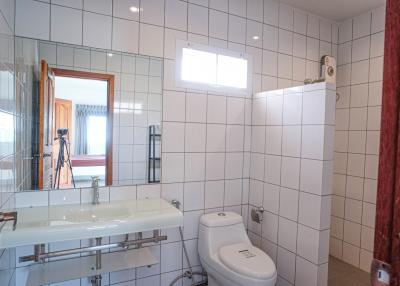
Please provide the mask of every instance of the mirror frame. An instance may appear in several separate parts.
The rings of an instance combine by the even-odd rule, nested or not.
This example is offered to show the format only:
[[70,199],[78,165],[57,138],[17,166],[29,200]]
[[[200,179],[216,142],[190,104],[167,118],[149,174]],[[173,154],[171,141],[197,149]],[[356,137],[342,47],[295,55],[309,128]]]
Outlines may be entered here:
[[114,96],[114,86],[115,76],[111,74],[96,73],[55,68],[51,68],[55,76],[61,76],[66,77],[83,79],[96,80],[107,81],[107,119],[106,142],[106,171],[105,186],[112,186],[113,171],[112,173],[113,164],[113,136]]

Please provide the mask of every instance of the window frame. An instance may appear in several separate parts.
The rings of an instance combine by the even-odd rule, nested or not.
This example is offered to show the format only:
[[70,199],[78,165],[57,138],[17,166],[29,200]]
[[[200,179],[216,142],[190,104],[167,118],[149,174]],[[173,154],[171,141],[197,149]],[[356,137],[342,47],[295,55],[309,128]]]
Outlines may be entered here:
[[[175,73],[175,86],[182,88],[191,89],[214,92],[228,94],[245,95],[250,95],[252,91],[253,57],[247,53],[234,51],[217,47],[213,47],[188,41],[176,40],[176,50]],[[183,49],[188,48],[205,52],[213,53],[217,55],[220,55],[238,58],[242,59],[247,60],[247,88],[238,88],[226,86],[210,84],[206,83],[201,83],[186,81],[181,78],[182,67],[182,63]],[[218,75],[218,67],[216,72]]]

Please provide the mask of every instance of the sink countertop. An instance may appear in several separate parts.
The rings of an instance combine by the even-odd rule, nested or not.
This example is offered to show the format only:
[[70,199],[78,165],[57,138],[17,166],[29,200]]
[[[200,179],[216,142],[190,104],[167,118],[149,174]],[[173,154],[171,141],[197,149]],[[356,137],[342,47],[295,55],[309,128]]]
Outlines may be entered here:
[[16,231],[12,230],[12,221],[6,223],[6,224],[0,232],[0,249],[29,245],[91,238],[117,235],[177,227],[183,225],[183,214],[169,203],[162,199],[159,198],[155,199],[149,199],[118,201],[96,205],[89,204],[61,205],[43,207],[17,208],[18,216]]

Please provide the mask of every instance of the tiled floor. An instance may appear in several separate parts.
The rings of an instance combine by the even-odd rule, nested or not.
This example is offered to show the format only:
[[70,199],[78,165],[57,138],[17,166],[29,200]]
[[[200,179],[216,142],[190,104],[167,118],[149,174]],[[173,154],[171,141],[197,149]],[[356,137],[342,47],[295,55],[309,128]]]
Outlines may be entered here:
[[370,279],[369,274],[344,262],[334,258],[330,256],[329,265],[328,282],[328,286],[370,286]]

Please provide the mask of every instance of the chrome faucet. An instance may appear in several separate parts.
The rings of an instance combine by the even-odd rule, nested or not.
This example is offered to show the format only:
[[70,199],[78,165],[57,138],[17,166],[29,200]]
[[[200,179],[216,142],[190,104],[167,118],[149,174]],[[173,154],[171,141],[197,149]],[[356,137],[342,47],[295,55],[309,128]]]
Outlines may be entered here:
[[98,176],[92,176],[92,183],[91,185],[93,189],[93,199],[92,204],[96,205],[99,204],[100,204],[99,197],[99,182],[100,180]]

